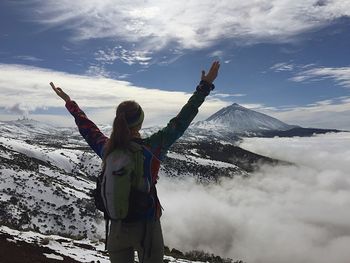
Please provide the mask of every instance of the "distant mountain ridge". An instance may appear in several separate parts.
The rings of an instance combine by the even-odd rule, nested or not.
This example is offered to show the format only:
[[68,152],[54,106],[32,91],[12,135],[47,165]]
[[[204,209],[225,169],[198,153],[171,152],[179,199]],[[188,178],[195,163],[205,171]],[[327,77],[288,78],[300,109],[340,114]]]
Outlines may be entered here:
[[[305,128],[295,125],[288,124],[268,115],[246,108],[236,103],[223,108],[218,111],[205,120],[196,122],[191,125],[180,139],[182,141],[193,141],[200,140],[209,141],[214,140],[235,143],[243,137],[276,137],[311,136],[315,134],[323,134],[329,132],[342,132],[339,130],[333,129]],[[60,128],[34,120],[28,119],[13,121],[0,121],[0,132],[8,132],[8,135],[13,134],[12,136],[19,138],[34,137],[38,139],[42,136],[50,136],[50,134],[55,134],[55,140],[58,134],[64,137],[68,136],[73,139],[76,139],[75,143],[80,140],[80,134],[76,129],[70,128]],[[163,126],[155,126],[142,129],[141,132],[142,137],[147,137],[161,129]],[[111,132],[111,125],[98,125],[102,132],[108,136]],[[8,129],[16,129],[11,131]]]
[[204,134],[206,132],[212,135],[223,135],[226,139],[230,137],[234,138],[237,137],[270,137],[279,136],[283,137],[302,136],[311,136],[314,134],[320,134],[330,132],[341,132],[338,130],[332,129],[305,128],[295,125],[290,125],[270,116],[244,107],[236,103],[223,108],[215,113],[205,120],[197,122],[192,125],[193,131],[191,131]]

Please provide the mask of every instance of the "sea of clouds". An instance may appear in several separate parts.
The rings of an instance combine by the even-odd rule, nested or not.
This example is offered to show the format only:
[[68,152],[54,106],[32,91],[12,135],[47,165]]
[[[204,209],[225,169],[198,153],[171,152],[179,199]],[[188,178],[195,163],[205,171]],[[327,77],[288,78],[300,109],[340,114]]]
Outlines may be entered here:
[[243,260],[249,263],[260,262],[278,263],[291,262],[296,263],[303,262],[314,263],[332,262],[341,263],[350,262],[350,133],[320,135],[307,138],[253,138],[245,139],[240,146],[254,152],[295,163],[291,166],[265,166],[247,178],[223,179],[220,184],[200,185],[191,180],[179,180],[162,177],[159,183],[159,194],[165,210],[162,218],[163,230],[166,245],[185,251],[199,249],[226,257]]

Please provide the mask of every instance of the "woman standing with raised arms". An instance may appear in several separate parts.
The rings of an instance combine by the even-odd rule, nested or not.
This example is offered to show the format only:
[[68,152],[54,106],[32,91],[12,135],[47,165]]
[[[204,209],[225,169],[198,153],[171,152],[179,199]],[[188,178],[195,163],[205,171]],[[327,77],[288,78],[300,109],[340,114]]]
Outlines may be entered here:
[[108,156],[116,149],[125,149],[129,148],[131,144],[137,144],[143,146],[143,171],[145,178],[149,178],[147,183],[152,202],[151,210],[147,212],[147,229],[145,226],[145,219],[142,220],[129,213],[119,226],[112,220],[110,234],[108,238],[107,246],[110,258],[112,263],[134,263],[134,251],[137,251],[140,261],[147,263],[159,263],[163,262],[164,250],[164,245],[160,221],[161,213],[161,207],[155,186],[157,182],[160,163],[170,147],[177,139],[181,137],[197,114],[199,108],[214,87],[213,81],[217,78],[220,65],[218,61],[214,61],[211,67],[207,74],[203,70],[200,82],[194,93],[183,107],[176,117],[172,118],[167,125],[167,126],[147,138],[141,138],[139,131],[141,129],[144,117],[144,113],[140,105],[134,101],[125,101],[119,104],[116,111],[116,116],[113,123],[113,129],[109,138],[105,136],[93,122],[89,120],[83,111],[79,107],[61,88],[57,87],[51,82],[50,85],[59,97],[65,101],[65,105],[68,110],[74,117],[80,133],[97,155],[101,157],[105,164]]

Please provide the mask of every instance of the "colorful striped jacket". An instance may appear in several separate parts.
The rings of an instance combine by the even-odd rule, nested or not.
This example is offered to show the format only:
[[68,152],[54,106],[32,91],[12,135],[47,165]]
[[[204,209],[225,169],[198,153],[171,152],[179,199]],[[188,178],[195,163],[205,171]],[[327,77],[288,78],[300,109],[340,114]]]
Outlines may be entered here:
[[[192,121],[198,113],[198,109],[204,101],[205,97],[214,89],[214,85],[201,80],[194,93],[183,107],[176,117],[172,118],[167,125],[167,126],[150,136],[146,138],[141,139],[139,143],[143,144],[145,161],[144,162],[144,172],[150,183],[153,187],[157,183],[160,164],[170,147],[177,139],[181,137]],[[66,102],[66,107],[73,116],[80,133],[95,153],[101,158],[103,158],[104,148],[109,138],[103,134],[100,130],[86,115],[79,107],[76,102],[71,100]],[[161,206],[155,191],[154,192],[154,213],[153,217],[159,218],[161,215]]]

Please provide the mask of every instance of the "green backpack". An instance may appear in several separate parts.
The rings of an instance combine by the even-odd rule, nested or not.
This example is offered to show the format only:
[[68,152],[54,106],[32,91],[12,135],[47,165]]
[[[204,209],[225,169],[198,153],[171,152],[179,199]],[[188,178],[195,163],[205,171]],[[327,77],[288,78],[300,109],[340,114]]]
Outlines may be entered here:
[[147,190],[144,186],[143,169],[143,150],[141,145],[131,142],[129,149],[117,149],[110,153],[106,160],[104,169],[99,179],[98,194],[101,202],[102,200],[103,209],[99,209],[105,213],[105,218],[113,220],[119,220],[127,218],[130,212],[135,213],[138,206],[137,201],[134,196],[137,195],[148,195]]
[[144,174],[144,147],[132,141],[129,149],[117,149],[110,153],[106,160],[105,166],[97,180],[96,189],[94,189],[92,195],[95,202],[96,208],[104,213],[104,217],[106,221],[106,235],[105,239],[106,249],[109,229],[109,224],[110,220],[118,221],[125,220],[131,221],[144,220],[154,213],[154,200],[152,196],[150,184]]

